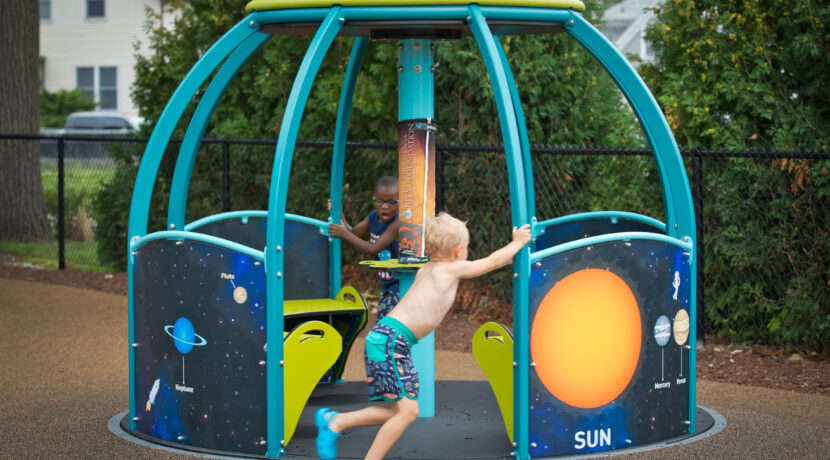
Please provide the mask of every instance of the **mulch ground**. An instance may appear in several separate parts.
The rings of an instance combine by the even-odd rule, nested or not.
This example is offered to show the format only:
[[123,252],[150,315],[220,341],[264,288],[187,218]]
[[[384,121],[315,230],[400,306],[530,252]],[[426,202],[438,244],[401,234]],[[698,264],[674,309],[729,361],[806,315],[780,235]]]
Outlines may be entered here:
[[[708,339],[703,347],[699,345],[697,355],[697,378],[713,381],[765,387],[813,394],[830,395],[830,356],[798,352],[793,350],[755,346],[751,347],[717,343]],[[123,295],[127,293],[127,273],[106,274],[73,270],[49,270],[14,265],[7,259],[0,262],[0,277],[4,278],[65,285]],[[480,317],[471,319],[470,315],[454,307],[436,333],[436,348],[464,352],[471,352],[470,338],[483,321]],[[354,286],[363,293],[369,305],[376,304],[376,296],[372,294],[374,280],[361,268],[344,266],[343,282]],[[460,299],[469,296],[462,286],[459,292]]]

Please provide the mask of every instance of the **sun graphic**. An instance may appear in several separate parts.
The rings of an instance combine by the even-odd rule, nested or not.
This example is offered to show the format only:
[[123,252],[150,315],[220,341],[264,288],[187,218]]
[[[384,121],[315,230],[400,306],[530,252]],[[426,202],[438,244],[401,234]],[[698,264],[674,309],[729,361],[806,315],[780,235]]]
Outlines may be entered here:
[[530,349],[536,372],[545,387],[559,400],[569,405],[581,408],[595,408],[613,401],[626,387],[634,374],[640,354],[642,329],[639,309],[631,289],[620,277],[606,270],[586,269],[571,274],[554,285],[541,302],[531,326]]

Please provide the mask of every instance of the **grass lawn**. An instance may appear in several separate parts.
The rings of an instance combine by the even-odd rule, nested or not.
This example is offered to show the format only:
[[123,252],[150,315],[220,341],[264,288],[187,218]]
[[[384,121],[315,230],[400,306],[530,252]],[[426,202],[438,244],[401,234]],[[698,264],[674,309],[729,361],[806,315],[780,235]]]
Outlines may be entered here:
[[[49,269],[58,269],[58,242],[42,243],[23,242],[11,240],[0,240],[0,253],[11,255],[20,262],[34,264]],[[97,242],[82,242],[67,240],[65,247],[66,267],[75,269],[98,272],[112,272],[110,268],[102,266],[97,258]]]

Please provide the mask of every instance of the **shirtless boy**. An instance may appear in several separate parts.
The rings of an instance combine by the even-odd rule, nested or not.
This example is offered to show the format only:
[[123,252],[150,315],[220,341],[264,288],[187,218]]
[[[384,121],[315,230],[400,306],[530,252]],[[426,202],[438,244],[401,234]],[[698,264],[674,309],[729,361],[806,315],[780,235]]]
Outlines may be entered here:
[[528,224],[513,230],[513,240],[487,257],[473,261],[467,261],[469,236],[465,223],[443,212],[426,224],[426,251],[432,260],[420,268],[411,287],[394,309],[373,328],[367,337],[365,354],[370,400],[389,400],[388,406],[371,406],[352,412],[339,413],[326,408],[318,409],[315,420],[318,428],[317,446],[318,454],[323,460],[336,459],[336,442],[341,433],[348,428],[367,425],[382,425],[365,458],[370,459],[382,459],[418,415],[418,375],[410,360],[410,349],[419,340],[437,328],[454,302],[459,281],[476,277],[511,263],[514,255],[530,241],[531,236]]

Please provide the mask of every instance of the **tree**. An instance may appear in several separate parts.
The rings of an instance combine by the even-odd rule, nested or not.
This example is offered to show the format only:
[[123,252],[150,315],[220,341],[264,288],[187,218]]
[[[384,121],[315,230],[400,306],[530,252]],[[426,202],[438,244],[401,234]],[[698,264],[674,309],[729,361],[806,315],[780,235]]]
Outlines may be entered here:
[[656,61],[639,68],[666,113],[680,144],[689,147],[827,150],[830,146],[830,91],[827,76],[830,71],[830,7],[825,0],[811,0],[793,3],[785,8],[778,1],[671,0],[655,10],[657,21],[648,29],[646,37],[651,43],[656,55]]
[[[0,2],[0,61],[5,69],[0,73],[0,131],[11,133],[36,134],[39,128],[39,15],[37,2]],[[39,144],[37,140],[27,141],[0,140],[0,203],[0,239],[10,238],[21,240],[46,240],[50,238],[50,227],[46,216],[40,170]]]
[[95,110],[96,105],[93,98],[85,94],[83,90],[77,88],[70,90],[61,89],[55,92],[50,92],[41,87],[40,104],[40,126],[46,128],[60,128],[64,126],[68,115],[75,112]]
[[[670,0],[656,10],[657,21],[646,33],[656,53],[656,62],[640,68],[662,106],[680,144],[689,147],[777,150],[828,150],[830,146],[830,90],[827,76],[830,71],[830,6],[825,0],[809,0],[785,5],[774,1]],[[705,210],[703,250],[707,328],[733,340],[805,347],[825,352],[830,346],[830,242],[827,231],[830,218],[830,160],[795,160],[760,154],[755,158],[707,158],[704,164]],[[765,229],[763,220],[780,223]]]

